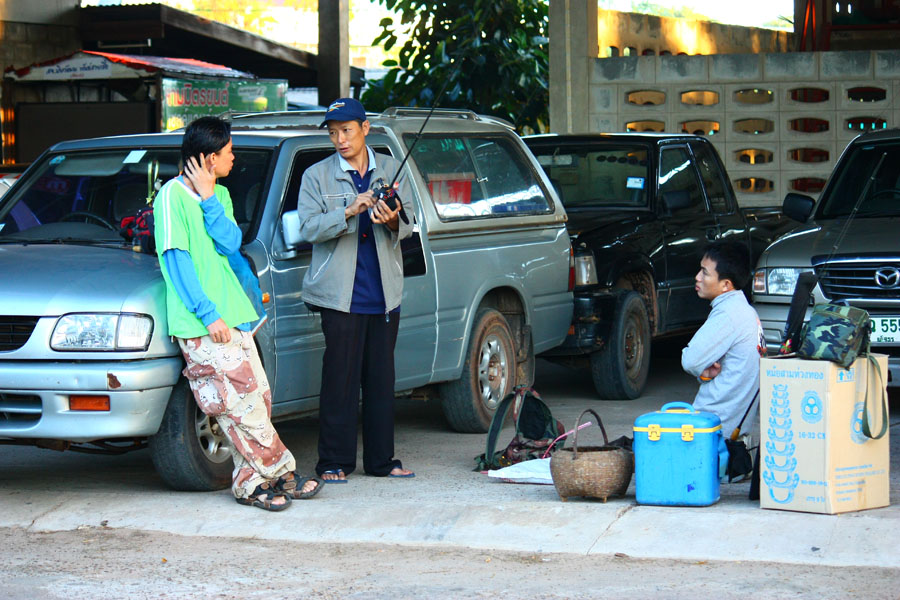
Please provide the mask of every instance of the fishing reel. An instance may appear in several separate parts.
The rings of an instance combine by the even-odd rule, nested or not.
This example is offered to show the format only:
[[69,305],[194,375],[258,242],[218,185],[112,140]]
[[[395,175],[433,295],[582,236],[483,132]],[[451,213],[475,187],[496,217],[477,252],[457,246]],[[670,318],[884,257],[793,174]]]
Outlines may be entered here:
[[375,201],[382,200],[391,211],[397,210],[397,192],[398,184],[395,183],[393,186],[386,184],[383,179],[379,178],[372,187],[373,197]]

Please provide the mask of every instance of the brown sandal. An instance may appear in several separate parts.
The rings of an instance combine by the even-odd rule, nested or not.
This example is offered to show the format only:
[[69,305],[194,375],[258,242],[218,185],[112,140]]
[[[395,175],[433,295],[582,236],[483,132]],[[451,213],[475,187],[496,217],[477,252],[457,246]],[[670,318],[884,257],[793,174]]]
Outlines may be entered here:
[[[286,494],[291,498],[295,500],[309,499],[316,495],[325,483],[321,478],[315,477],[302,477],[295,471],[289,474],[292,476],[289,480],[283,476],[279,478],[275,486],[275,489]],[[315,481],[317,485],[315,488],[307,492],[302,491],[303,487],[309,481]]]
[[[290,506],[292,500],[289,494],[281,491],[277,491],[271,487],[269,483],[258,485],[249,498],[235,498],[236,502],[242,505],[258,507],[264,510],[275,512],[284,510]],[[272,503],[275,497],[283,497],[285,501],[280,504]]]

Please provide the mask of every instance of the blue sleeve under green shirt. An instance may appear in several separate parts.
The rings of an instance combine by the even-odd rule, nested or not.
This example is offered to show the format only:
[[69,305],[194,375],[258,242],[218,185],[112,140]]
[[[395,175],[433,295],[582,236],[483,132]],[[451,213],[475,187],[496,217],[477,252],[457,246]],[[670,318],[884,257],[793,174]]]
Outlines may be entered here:
[[[221,318],[214,304],[203,291],[196,273],[194,264],[189,253],[180,249],[168,249],[163,255],[172,284],[179,298],[184,305],[200,319],[204,326],[208,326]],[[240,228],[227,218],[223,207],[214,194],[200,203],[203,213],[206,231],[213,240],[217,251],[224,256],[230,256],[240,251],[241,237]],[[240,331],[251,331],[251,323],[247,322],[236,326]]]

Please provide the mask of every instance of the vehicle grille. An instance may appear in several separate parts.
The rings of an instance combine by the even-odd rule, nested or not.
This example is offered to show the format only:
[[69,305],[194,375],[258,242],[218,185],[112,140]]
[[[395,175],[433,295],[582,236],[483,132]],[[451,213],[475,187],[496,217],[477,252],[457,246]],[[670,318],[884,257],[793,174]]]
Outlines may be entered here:
[[[825,297],[832,301],[856,298],[889,299],[900,299],[900,271],[896,271],[897,275],[892,277],[896,269],[900,269],[900,263],[882,262],[834,262],[825,264],[816,268],[820,287]],[[880,271],[882,276],[879,281],[890,284],[889,286],[879,285],[876,281],[876,274]]]
[[38,321],[38,317],[8,316],[0,316],[0,352],[7,351],[12,351],[21,347],[27,342],[35,327]]
[[36,423],[40,420],[42,412],[42,405],[41,398],[36,395],[20,394],[0,393],[0,429],[4,425],[25,425]]

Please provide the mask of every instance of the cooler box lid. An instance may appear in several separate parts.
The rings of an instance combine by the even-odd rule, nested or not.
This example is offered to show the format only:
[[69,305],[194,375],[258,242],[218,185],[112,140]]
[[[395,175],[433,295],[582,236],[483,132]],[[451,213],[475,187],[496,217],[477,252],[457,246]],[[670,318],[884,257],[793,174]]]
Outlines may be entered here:
[[635,419],[633,430],[635,434],[645,433],[651,441],[659,439],[662,434],[678,433],[685,441],[690,441],[695,434],[708,434],[721,430],[721,422],[719,417],[713,413],[694,410],[691,404],[683,402],[671,402],[664,405],[659,411],[643,414]]

